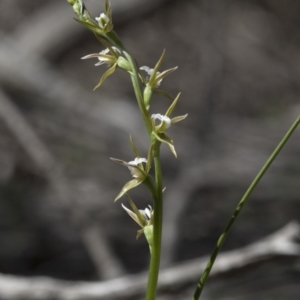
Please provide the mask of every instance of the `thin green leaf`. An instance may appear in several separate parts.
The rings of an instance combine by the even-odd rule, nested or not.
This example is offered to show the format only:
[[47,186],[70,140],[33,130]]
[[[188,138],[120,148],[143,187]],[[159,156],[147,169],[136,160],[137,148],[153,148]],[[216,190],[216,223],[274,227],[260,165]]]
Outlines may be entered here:
[[160,58],[155,66],[153,70],[153,73],[151,75],[149,79],[149,84],[152,86],[156,85],[154,83],[156,76],[157,73],[163,61],[165,54],[165,49],[164,49],[162,54]]

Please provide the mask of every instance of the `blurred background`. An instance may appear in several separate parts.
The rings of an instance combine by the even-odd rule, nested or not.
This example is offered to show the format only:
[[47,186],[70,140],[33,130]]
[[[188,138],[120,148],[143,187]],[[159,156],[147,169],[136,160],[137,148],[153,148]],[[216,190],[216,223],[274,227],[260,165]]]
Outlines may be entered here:
[[[129,161],[134,158],[129,141],[130,133],[143,156],[147,154],[148,141],[136,103],[128,75],[122,71],[115,72],[98,91],[92,92],[107,66],[94,67],[96,60],[79,60],[85,55],[101,51],[103,47],[90,32],[74,21],[72,7],[62,0],[0,0],[0,272],[3,276],[14,275],[25,277],[43,276],[72,281],[101,281],[146,271],[148,264],[148,247],[144,238],[135,239],[137,227],[121,208],[121,203],[128,205],[125,197],[114,204],[114,199],[130,176],[127,169],[112,162],[109,156]],[[165,221],[162,263],[163,269],[209,254],[239,200],[263,164],[300,112],[300,1],[290,0],[227,0],[168,0],[111,0],[116,32],[139,64],[153,67],[165,48],[167,53],[162,70],[176,66],[178,70],[164,79],[161,87],[174,96],[181,90],[182,94],[173,116],[189,113],[189,117],[169,130],[179,156],[176,160],[166,146],[162,147],[165,194]],[[292,137],[249,200],[224,245],[223,251],[239,249],[275,232],[291,221],[300,219],[300,128]],[[300,256],[272,255],[267,259],[211,278],[205,290],[204,299],[300,299]],[[149,204],[150,199],[142,186],[129,193],[141,209]],[[153,100],[152,113],[163,113],[171,103],[168,99],[158,97]],[[103,11],[103,0],[86,0],[85,4],[94,17]],[[190,298],[194,285],[194,281],[176,290],[176,299]],[[172,290],[167,290],[160,299],[175,299]]]

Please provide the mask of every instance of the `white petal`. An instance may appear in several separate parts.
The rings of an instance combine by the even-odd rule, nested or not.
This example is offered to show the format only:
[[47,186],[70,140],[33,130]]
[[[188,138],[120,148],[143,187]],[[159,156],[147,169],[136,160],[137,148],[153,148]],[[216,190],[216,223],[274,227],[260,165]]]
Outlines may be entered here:
[[159,119],[163,124],[164,122],[164,125],[166,129],[170,127],[171,125],[171,119],[167,116],[159,114],[152,114],[151,119]]
[[135,178],[140,177],[142,173],[141,172],[138,168],[134,167],[137,166],[139,164],[144,163],[142,162],[147,163],[147,159],[143,158],[135,158],[135,160],[133,161],[128,162],[127,164],[129,171],[130,169],[131,175]]
[[106,49],[101,51],[99,54],[104,54],[104,55],[108,53],[109,53],[109,49],[108,48]]
[[120,53],[121,55],[121,52],[117,47],[113,46],[112,45],[112,49],[116,52]]
[[138,168],[134,167],[128,166],[128,168],[132,176],[132,177],[136,178],[140,177],[142,173],[141,172]]
[[105,24],[109,23],[109,19],[108,17],[105,13],[101,13],[100,16],[95,18],[98,23],[100,28],[104,28],[104,26]]
[[145,71],[148,75],[151,75],[153,73],[153,69],[151,69],[147,66],[143,66],[139,68],[141,69],[139,70],[141,70]]
[[143,163],[147,163],[147,159],[143,158],[135,158],[135,160],[133,161],[128,162],[129,165],[134,165],[135,166],[139,164],[145,162]]
[[149,204],[150,209],[148,208],[145,209],[144,212],[146,216],[148,219],[149,221],[151,218],[151,213],[152,209],[150,205]]

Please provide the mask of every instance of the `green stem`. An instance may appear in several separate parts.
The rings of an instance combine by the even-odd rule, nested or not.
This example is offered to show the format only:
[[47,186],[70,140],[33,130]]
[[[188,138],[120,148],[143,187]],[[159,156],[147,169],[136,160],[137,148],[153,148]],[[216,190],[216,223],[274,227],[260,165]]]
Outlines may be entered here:
[[153,153],[154,157],[155,174],[156,188],[156,197],[153,199],[154,201],[153,239],[152,252],[151,256],[149,272],[148,277],[148,284],[147,289],[146,300],[154,300],[156,297],[157,284],[158,280],[160,262],[161,246],[162,229],[163,209],[162,181],[162,175],[160,159],[160,142],[156,141],[154,145]]
[[146,107],[143,95],[140,88],[138,72],[136,64],[114,32],[112,32],[106,35],[112,42],[122,50],[131,67],[131,78],[135,94],[140,111],[145,124],[150,141],[152,144],[154,141],[153,151],[156,189],[155,194],[151,193],[153,198],[154,206],[153,235],[153,242],[150,263],[146,296],[146,300],[155,300],[156,296],[157,285],[159,272],[161,249],[162,226],[163,214],[163,206],[162,183],[162,175],[160,157],[160,147],[161,143],[155,139],[153,142],[152,129],[152,123]]
[[114,44],[122,50],[129,63],[131,67],[131,71],[130,73],[133,87],[139,108],[149,137],[151,140],[152,127],[151,120],[148,112],[145,105],[143,95],[140,88],[139,79],[137,68],[136,64],[132,58],[128,53],[126,49],[114,31],[113,31],[106,34],[107,38]]
[[193,297],[192,299],[195,300],[199,299],[200,296],[206,281],[209,275],[214,263],[217,256],[232,226],[249,197],[263,176],[277,156],[288,140],[299,124],[300,122],[300,115],[283,138],[262,168],[257,175],[253,181],[240,201],[228,223],[220,237],[214,249],[206,266],[202,275],[201,276]]
[[151,139],[152,129],[152,125],[150,117],[145,105],[143,95],[140,88],[138,73],[136,65],[130,55],[125,51],[123,51],[124,54],[129,62],[132,71],[131,76],[131,78],[135,94],[142,117],[144,121],[147,132],[150,139]]

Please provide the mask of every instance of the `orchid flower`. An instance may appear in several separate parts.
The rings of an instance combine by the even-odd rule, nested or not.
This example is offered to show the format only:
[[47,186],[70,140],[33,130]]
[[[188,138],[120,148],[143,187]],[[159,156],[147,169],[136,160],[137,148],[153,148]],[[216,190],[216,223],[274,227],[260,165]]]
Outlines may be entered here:
[[[157,139],[161,142],[166,143],[170,148],[175,157],[177,157],[177,156],[173,143],[172,139],[165,134],[165,133],[170,126],[180,121],[184,120],[187,116],[187,114],[182,116],[178,116],[171,119],[170,116],[173,110],[179,99],[180,95],[180,92],[177,97],[176,97],[171,105],[168,109],[165,115],[157,114],[152,114],[151,118],[152,122],[153,129],[153,133]],[[161,120],[160,124],[156,125],[156,120]]]
[[124,61],[124,58],[119,56],[122,52],[117,48],[113,46],[112,46],[98,53],[95,53],[84,56],[82,59],[97,58],[98,58],[99,62],[94,65],[97,66],[105,64],[106,64],[110,67],[109,68],[102,76],[99,82],[95,87],[94,90],[100,87],[108,76],[112,75],[116,70],[119,64],[119,61],[121,57]]
[[151,253],[153,241],[153,224],[154,212],[151,206],[149,205],[143,210],[139,210],[129,196],[127,195],[129,203],[132,209],[132,210],[128,209],[127,207],[122,204],[123,209],[127,212],[127,213],[141,228],[141,229],[137,231],[137,235],[136,237],[137,239],[144,233],[149,245],[150,251]]
[[140,78],[142,82],[145,87],[144,92],[144,100],[147,110],[150,106],[150,102],[152,94],[153,93],[162,95],[170,99],[173,99],[168,93],[162,90],[158,89],[159,88],[161,83],[164,78],[165,77],[177,69],[179,67],[176,67],[166,70],[162,72],[158,71],[163,61],[165,53],[165,51],[164,50],[159,60],[153,69],[147,66],[143,66],[139,69],[146,72],[148,76],[144,77],[142,73],[139,73]]
[[136,187],[142,183],[147,177],[151,167],[152,155],[152,146],[149,147],[147,159],[145,158],[140,157],[140,155],[135,145],[131,136],[130,137],[130,142],[136,157],[133,161],[126,162],[126,161],[114,158],[110,158],[111,160],[120,164],[128,168],[131,174],[134,179],[131,180],[126,183],[119,194],[118,195],[115,200],[116,201],[129,191],[131,189]]

